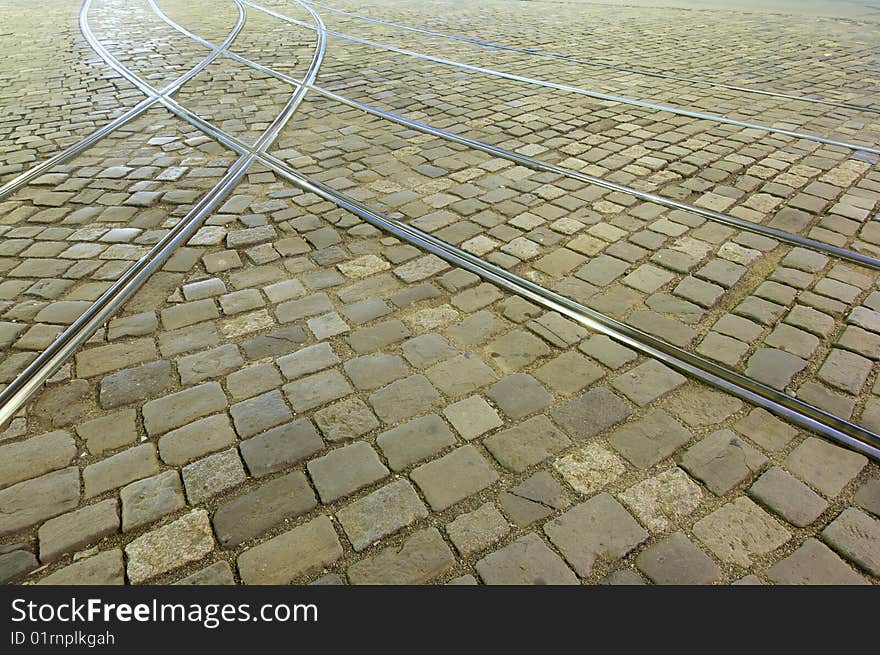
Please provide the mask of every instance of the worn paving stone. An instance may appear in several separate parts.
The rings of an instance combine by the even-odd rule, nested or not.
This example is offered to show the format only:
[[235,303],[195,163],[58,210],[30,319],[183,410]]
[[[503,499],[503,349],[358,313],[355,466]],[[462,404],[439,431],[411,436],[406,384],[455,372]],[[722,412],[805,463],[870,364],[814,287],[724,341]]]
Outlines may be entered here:
[[278,389],[231,405],[229,409],[236,431],[241,438],[249,437],[286,422],[292,418],[293,414],[285,402],[282,394]]
[[553,420],[569,435],[576,438],[587,438],[598,434],[628,418],[632,413],[630,406],[606,387],[599,387],[590,390],[578,397],[560,406],[551,413]]
[[440,403],[441,396],[424,375],[413,375],[403,379],[395,381],[370,395],[368,400],[378,418],[388,424],[392,424],[430,410]]
[[564,488],[548,473],[541,471],[528,478],[520,484],[510,488],[499,496],[499,501],[505,513],[510,517],[513,522],[522,527],[549,516],[556,510],[563,509],[570,504]]
[[487,389],[486,394],[508,417],[515,419],[521,418],[545,408],[552,403],[553,397],[536,379],[526,373],[515,373],[499,381]]
[[166,433],[159,438],[158,443],[160,457],[165,463],[175,466],[183,465],[206,454],[227,448],[236,442],[236,435],[226,414],[219,414],[197,420],[189,424]]
[[743,402],[733,396],[702,387],[687,387],[664,404],[665,409],[682,420],[686,425],[695,428],[714,425],[719,423],[738,411],[743,407]]
[[258,478],[294,465],[324,448],[324,444],[313,424],[307,419],[300,419],[274,428],[241,442],[239,448],[243,459],[251,475]]
[[648,468],[670,456],[679,448],[691,440],[692,434],[683,426],[662,410],[653,410],[645,414],[642,418],[616,430],[609,437],[610,444],[631,463],[639,468]]
[[492,503],[485,503],[476,510],[462,514],[446,525],[446,531],[459,553],[465,557],[485,550],[509,533],[510,527],[504,517]]
[[359,442],[330,451],[327,455],[309,461],[308,470],[323,503],[328,503],[350,494],[389,475],[390,473],[370,445],[364,442]]
[[39,564],[34,554],[25,548],[25,544],[19,544],[20,548],[14,548],[11,546],[6,550],[0,550],[0,583],[10,583],[33,570],[38,568]]
[[422,461],[428,458],[455,443],[455,438],[446,423],[436,414],[429,415],[410,421],[379,435],[376,441],[392,470],[400,471],[415,463]]
[[545,415],[538,415],[514,427],[495,433],[483,440],[484,445],[501,465],[514,472],[521,472],[571,445],[570,439],[553,425]]
[[748,498],[738,497],[696,522],[693,527],[693,534],[714,553],[721,561],[747,568],[754,563],[754,558],[760,558],[786,543],[792,537],[790,532]]
[[106,536],[116,533],[119,528],[118,501],[114,498],[98,502],[49,520],[41,525],[38,532],[40,561],[44,564],[57,560],[66,553],[70,553],[97,542]]
[[415,468],[410,475],[435,511],[442,511],[469,496],[474,494],[491,485],[498,479],[498,474],[473,445],[465,445],[440,458]]
[[601,490],[618,479],[626,470],[623,460],[610,451],[596,443],[590,443],[582,448],[555,461],[554,467],[574,490],[585,495],[590,495]]
[[815,521],[828,507],[828,503],[805,484],[780,467],[774,466],[766,472],[751,486],[749,493],[754,499],[796,527],[805,527]]
[[798,433],[795,428],[780,420],[762,408],[755,408],[747,415],[740,419],[733,425],[733,429],[764,449],[772,451],[781,450],[791,442]]
[[822,539],[844,557],[862,569],[874,576],[880,576],[880,521],[866,513],[854,508],[847,508],[821,532]]
[[474,353],[466,352],[436,364],[426,370],[426,376],[440,391],[451,397],[457,397],[474,391],[495,381],[496,375],[493,370],[489,367]]
[[680,465],[693,476],[702,482],[717,495],[722,496],[758,472],[767,461],[766,457],[753,447],[741,439],[731,430],[718,430],[697,443],[684,452],[680,460]]
[[379,422],[373,413],[360,398],[353,396],[317,411],[314,415],[314,419],[325,438],[331,441],[338,441],[355,438],[366,434],[379,427]]
[[686,378],[675,371],[654,360],[649,360],[611,381],[612,386],[638,405],[645,405],[670,392],[685,383]]
[[868,480],[859,487],[854,498],[854,502],[875,515],[880,516],[880,479],[873,478]]
[[178,471],[171,470],[130,484],[120,490],[120,499],[122,503],[122,528],[125,532],[153,522],[166,515],[183,508],[186,504]]
[[562,553],[569,565],[582,577],[589,577],[597,562],[610,562],[623,557],[648,538],[648,534],[612,496],[603,492],[576,506],[544,525],[544,530],[551,541]]
[[191,422],[204,416],[225,410],[227,403],[226,397],[218,382],[207,382],[145,403],[142,408],[145,430],[151,435],[158,435]]
[[31,437],[25,440],[0,447],[0,488],[9,486],[67,466],[73,463],[77,453],[76,445],[71,433],[60,430]]
[[0,490],[0,505],[4,519],[0,526],[0,534],[8,534],[36,524],[64,513],[77,507],[80,499],[80,485],[79,468],[69,467],[39,477],[24,481],[4,489]]
[[447,406],[442,413],[464,439],[471,440],[493,429],[500,427],[503,423],[496,411],[482,397],[474,395]]
[[284,386],[283,390],[295,412],[304,412],[339,399],[350,394],[353,390],[350,383],[335,369],[301,378]]
[[125,546],[128,579],[133,584],[138,584],[200,559],[214,549],[214,539],[207,511],[201,510],[193,510],[176,520],[139,537]]
[[427,509],[409,482],[405,480],[397,480],[346,506],[337,512],[337,517],[355,550],[360,552],[377,541],[402,529],[416,521],[428,517]]
[[84,493],[84,497],[89,498],[100,494],[106,491],[120,487],[136,480],[150,476],[159,472],[159,465],[156,455],[156,448],[154,444],[146,443],[116,454],[86,467],[82,471]]
[[566,352],[551,360],[534,371],[535,377],[558,393],[569,394],[577,392],[584,388],[593,384],[604,376],[604,370],[588,359],[576,353]]
[[432,527],[416,532],[408,537],[401,546],[392,546],[384,549],[374,556],[366,558],[352,565],[348,570],[349,579],[354,584],[377,584],[390,585],[423,584],[431,581],[452,568],[455,562],[454,556],[437,529]]
[[362,390],[371,390],[376,389],[407,375],[409,370],[401,357],[384,353],[371,354],[347,360],[342,367],[357,389]]
[[510,544],[488,555],[477,562],[475,568],[484,583],[492,585],[575,585],[579,583],[578,578],[560,557],[546,545],[544,541],[534,533],[528,533]]
[[816,539],[809,538],[795,552],[771,566],[765,575],[774,583],[787,585],[865,585],[870,583],[855,572],[836,555],[833,551]]
[[745,374],[760,382],[779,390],[784,390],[791,381],[793,377],[807,366],[806,361],[792,354],[773,348],[760,348],[749,358]]
[[620,500],[629,507],[639,520],[653,532],[663,532],[673,525],[689,516],[699,507],[703,500],[703,493],[701,487],[688,477],[686,473],[676,466],[657,474],[630,487],[618,495]]
[[320,516],[306,523],[246,550],[238,557],[237,566],[243,583],[253,585],[287,584],[304,576],[318,572],[338,560],[343,555],[343,550],[330,519],[325,516]]
[[125,582],[122,550],[114,548],[80,560],[61,569],[41,579],[37,584],[44,585],[121,585]]
[[176,382],[171,362],[164,360],[153,361],[134,368],[126,369],[103,377],[99,386],[99,399],[102,407],[109,409],[145,400],[158,395],[174,386]]
[[825,495],[836,496],[867,464],[867,460],[864,456],[831,444],[824,440],[813,437],[809,437],[792,451],[785,460],[785,467],[791,472]]
[[296,471],[265,482],[251,490],[219,506],[213,516],[213,526],[219,542],[223,548],[233,547],[259,535],[286,520],[305,514],[317,506],[315,495],[303,473]]
[[229,563],[221,560],[179,580],[174,583],[176,585],[234,585],[235,581]]
[[721,569],[717,564],[681,532],[677,532],[642,551],[636,559],[636,564],[641,571],[656,584],[675,585],[700,585],[713,584],[721,575]]
[[192,504],[197,504],[245,481],[246,476],[239,452],[235,447],[208,456],[184,466],[182,470],[182,475],[188,501]]
[[277,363],[283,374],[289,380],[293,380],[338,364],[340,360],[329,343],[323,342],[306,347],[277,359]]

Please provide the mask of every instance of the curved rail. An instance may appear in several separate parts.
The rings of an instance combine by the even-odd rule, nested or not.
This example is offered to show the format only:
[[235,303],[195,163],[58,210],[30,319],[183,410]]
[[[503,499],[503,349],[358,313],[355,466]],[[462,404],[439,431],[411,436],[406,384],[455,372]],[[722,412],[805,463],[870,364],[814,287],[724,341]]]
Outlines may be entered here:
[[[328,29],[327,34],[349,41],[431,62],[514,81],[572,93],[601,100],[629,105],[693,118],[781,135],[874,154],[880,154],[880,147],[851,143],[812,134],[793,131],[681,108],[644,101],[617,95],[596,92],[577,87],[519,75],[479,66],[472,65],[353,36]],[[249,0],[242,0],[246,5],[282,20],[311,30],[318,29],[311,24],[292,18],[268,8],[263,7]]]
[[331,12],[386,26],[445,39],[462,42],[489,49],[514,52],[528,55],[574,63],[648,77],[665,79],[694,84],[701,85],[807,103],[824,105],[842,109],[880,114],[880,109],[857,104],[767,90],[687,77],[673,74],[587,59],[536,49],[519,47],[495,43],[472,37],[449,34],[437,31],[394,22],[340,9],[312,0],[306,0],[307,3]]
[[157,103],[161,97],[167,97],[179,90],[182,86],[214,61],[232,44],[244,26],[246,18],[244,7],[237,3],[238,17],[236,23],[221,44],[208,46],[212,49],[210,54],[184,74],[158,91],[158,97],[152,96],[143,100],[120,116],[48,159],[23,172],[0,187],[0,201],[8,197],[41,175],[87,150],[117,129],[135,119]]

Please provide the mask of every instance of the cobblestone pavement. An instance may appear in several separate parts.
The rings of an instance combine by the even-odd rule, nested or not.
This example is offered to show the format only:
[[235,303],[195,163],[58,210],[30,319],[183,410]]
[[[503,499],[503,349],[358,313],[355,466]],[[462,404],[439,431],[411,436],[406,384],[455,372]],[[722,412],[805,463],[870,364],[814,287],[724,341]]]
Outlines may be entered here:
[[[0,579],[12,583],[211,583],[876,584],[880,578],[880,472],[877,465],[479,279],[254,166],[221,207],[0,433]],[[306,175],[553,290],[867,427],[880,432],[880,293],[877,272],[556,174],[545,174],[379,119],[311,93],[270,151]],[[346,96],[536,158],[872,255],[880,255],[878,158],[863,152],[593,99],[433,64],[331,37],[316,83]],[[0,384],[6,384],[191,209],[221,178],[237,154],[157,106],[0,203]],[[868,12],[845,17],[556,2],[417,3],[407,0],[360,3],[338,0],[334,7],[443,32],[691,77],[877,107],[877,17]],[[46,2],[50,21],[6,0],[12,19],[0,34],[11,65],[0,71],[0,184],[75,141],[144,98],[92,52],[77,28],[79,1]],[[874,146],[880,141],[878,115],[483,48],[379,25],[316,8],[330,29],[471,64]],[[95,34],[123,64],[158,88],[182,75],[210,52],[160,20],[145,0],[99,0],[88,15]],[[241,140],[252,144],[288,101],[293,87],[224,56],[177,92],[175,100]],[[307,73],[316,34],[247,7],[247,22],[231,50],[296,79]],[[234,2],[157,1],[171,20],[217,44],[238,19]],[[304,22],[310,14],[292,0],[258,2]]]

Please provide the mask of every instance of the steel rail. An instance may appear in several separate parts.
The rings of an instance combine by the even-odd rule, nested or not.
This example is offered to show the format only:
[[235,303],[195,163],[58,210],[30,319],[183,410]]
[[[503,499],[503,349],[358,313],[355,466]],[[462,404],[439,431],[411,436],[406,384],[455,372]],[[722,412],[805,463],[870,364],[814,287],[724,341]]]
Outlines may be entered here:
[[304,0],[309,4],[338,14],[356,18],[365,21],[436,37],[462,42],[490,49],[514,52],[534,56],[570,62],[588,66],[624,72],[642,76],[678,81],[773,97],[782,99],[822,105],[856,111],[880,114],[880,108],[876,108],[857,104],[807,96],[803,96],[768,90],[688,77],[594,60],[581,58],[542,50],[535,48],[526,48],[496,43],[472,37],[450,34],[428,29],[394,22],[340,9],[312,0]]
[[[129,269],[0,392],[0,425],[6,424],[79,347],[103,325],[171,255],[179,246],[187,242],[201,226],[209,214],[226,198],[250,167],[273,142],[301,103],[307,91],[305,85],[295,91],[282,110],[264,131],[253,146],[243,146],[239,157],[221,178],[166,235]],[[84,36],[95,51],[115,70],[137,84],[146,93],[151,87],[119,63],[96,38],[88,23],[88,10],[92,0],[84,0],[80,13],[80,26]],[[326,50],[326,36],[319,28],[315,52],[305,80],[314,81]],[[310,8],[305,6],[320,27],[324,21]],[[160,102],[168,102],[168,98],[160,98]]]
[[[421,132],[485,152],[493,156],[515,162],[536,171],[550,172],[614,191],[624,193],[655,204],[696,214],[713,221],[772,238],[791,245],[816,251],[875,270],[880,270],[880,259],[861,253],[767,226],[744,219],[637,189],[511,151],[440,128],[336,94],[315,84],[309,84],[307,88],[329,99],[372,115]],[[239,62],[298,88],[304,85],[302,81],[258,63],[229,50],[225,55]],[[149,0],[161,18],[172,27],[207,46],[212,46],[210,42],[180,26],[160,10],[153,0]]]
[[[146,98],[117,118],[46,160],[23,172],[0,187],[0,202],[25,186],[34,179],[92,147],[102,139],[139,116],[160,101],[158,97],[153,96]],[[184,74],[157,92],[160,97],[170,96],[220,56],[226,48],[231,45],[245,24],[246,14],[243,5],[237,4],[239,14],[236,23],[221,44],[208,46],[212,49],[210,54]]]
[[[880,435],[720,365],[592,309],[464,251],[421,230],[373,209],[361,202],[320,182],[303,175],[275,156],[264,151],[256,154],[255,159],[303,191],[310,192],[360,217],[372,225],[436,255],[453,264],[471,271],[484,279],[607,336],[643,354],[656,359],[685,374],[770,411],[830,440],[880,461]],[[220,142],[242,153],[249,152],[248,145],[183,108],[183,117]]]
[[[473,65],[423,53],[417,52],[335,31],[326,28],[327,34],[341,39],[423,60],[504,79],[572,93],[596,99],[664,112],[717,123],[737,126],[848,149],[880,155],[880,148],[863,144],[856,144],[817,135],[757,124],[732,118],[674,107],[611,94],[602,93],[577,87],[519,75]],[[249,0],[241,0],[248,6],[286,22],[314,30],[315,26],[261,6]]]

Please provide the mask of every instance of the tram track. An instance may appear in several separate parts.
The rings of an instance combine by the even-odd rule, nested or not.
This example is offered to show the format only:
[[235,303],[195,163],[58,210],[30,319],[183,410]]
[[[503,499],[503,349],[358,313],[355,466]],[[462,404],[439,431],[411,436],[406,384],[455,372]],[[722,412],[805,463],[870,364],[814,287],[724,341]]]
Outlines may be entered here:
[[[465,63],[441,57],[414,51],[332,30],[326,29],[328,35],[355,43],[446,66],[512,81],[575,94],[609,102],[622,104],[703,120],[740,127],[843,148],[854,151],[880,155],[880,148],[864,144],[857,144],[812,134],[763,125],[717,115],[649,102],[617,95],[597,92],[570,85],[529,77]],[[241,0],[248,6],[286,22],[308,29],[315,30],[315,26],[262,6],[249,0]]]
[[[535,171],[552,173],[610,190],[632,196],[644,201],[695,214],[712,221],[764,236],[795,246],[809,249],[874,270],[880,270],[880,259],[849,249],[836,246],[738,217],[645,191],[551,163],[474,139],[352,99],[311,83],[307,87],[319,95],[374,116],[420,132],[484,152],[492,156],[514,162]],[[304,82],[244,57],[230,50],[225,54],[236,61],[298,88],[303,86]],[[175,29],[210,48],[213,44],[179,25],[164,13],[154,0],[148,0],[161,19]]]
[[[583,305],[495,265],[379,211],[319,181],[313,180],[266,151],[314,81],[327,42],[320,40],[308,75],[284,110],[253,146],[249,146],[173,102],[177,114],[221,143],[239,153],[240,157],[227,173],[154,248],[121,278],[0,394],[0,425],[10,418],[60,365],[99,328],[174,251],[192,236],[207,216],[230,191],[252,163],[259,162],[301,190],[312,193],[360,217],[367,223],[471,272],[496,285],[574,321],[692,377],[765,409],[823,437],[880,461],[880,435],[676,346]],[[94,38],[86,19],[83,24],[91,44]],[[111,56],[107,60],[111,66],[122,65]],[[93,43],[94,47],[104,56],[100,43]],[[139,79],[139,87],[149,85]],[[127,76],[138,77],[127,70]]]
[[68,147],[20,174],[11,180],[0,186],[0,201],[4,200],[53,168],[66,162],[89,149],[111,133],[129,123],[160,102],[162,98],[168,98],[216,60],[235,40],[245,25],[246,15],[244,8],[240,3],[236,3],[238,18],[232,29],[221,43],[210,45],[212,51],[202,60],[182,75],[140,102],[120,116]]
[[307,0],[307,3],[330,12],[372,23],[434,37],[466,43],[489,49],[512,52],[555,60],[562,61],[660,79],[664,79],[725,89],[738,92],[748,93],[788,100],[816,104],[855,111],[880,114],[880,109],[856,104],[806,96],[802,96],[775,91],[687,77],[673,74],[614,64],[530,48],[526,48],[496,43],[473,37],[446,33],[399,23],[337,8],[312,0]]

